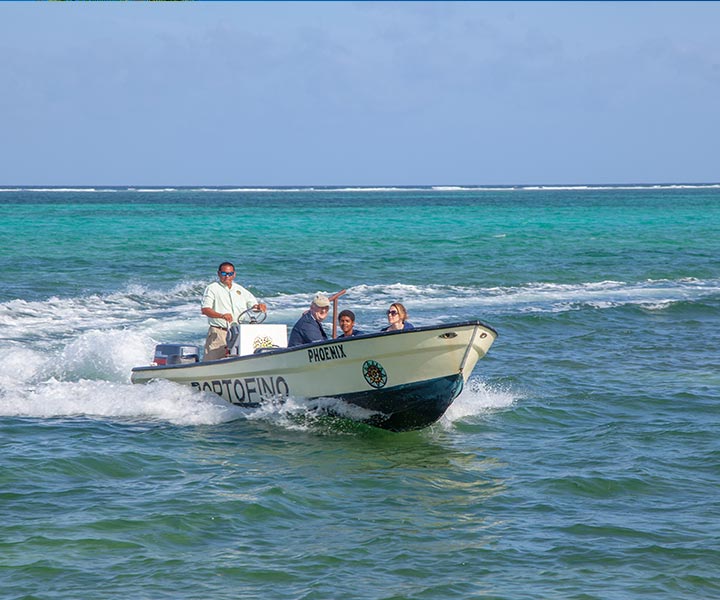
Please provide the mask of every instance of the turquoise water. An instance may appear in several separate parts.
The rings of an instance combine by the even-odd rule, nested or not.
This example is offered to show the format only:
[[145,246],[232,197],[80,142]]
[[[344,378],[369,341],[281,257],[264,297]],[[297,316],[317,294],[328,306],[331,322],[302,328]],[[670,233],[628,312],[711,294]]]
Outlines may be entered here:
[[[328,599],[453,598],[720,598],[720,441],[720,185],[532,189],[95,189],[0,190],[0,333],[5,351],[0,373],[0,587],[3,598],[228,598]],[[207,327],[199,311],[200,295],[222,260],[234,261],[240,281],[269,304],[269,322],[292,324],[316,291],[348,290],[341,304],[356,311],[361,329],[381,328],[388,304],[401,300],[415,325],[479,318],[498,330],[500,337],[472,374],[469,385],[438,424],[419,432],[395,434],[307,412],[299,400],[274,408],[243,410],[169,383],[134,386],[128,382],[131,367],[149,362],[156,342],[202,342]]]

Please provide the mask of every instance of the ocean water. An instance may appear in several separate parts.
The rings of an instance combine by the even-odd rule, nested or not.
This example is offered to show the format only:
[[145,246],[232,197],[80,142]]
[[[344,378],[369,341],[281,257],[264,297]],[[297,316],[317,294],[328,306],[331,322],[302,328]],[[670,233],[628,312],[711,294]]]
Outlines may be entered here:
[[[209,188],[1,188],[0,195],[0,512],[0,597],[4,599],[270,599],[537,599],[720,598],[720,184],[640,186],[251,189]],[[131,367],[149,363],[156,342],[202,343],[207,325],[198,308],[202,291],[224,259],[235,262],[239,280],[269,305],[269,322],[293,324],[316,291],[348,290],[340,305],[355,310],[361,329],[380,329],[388,304],[401,300],[416,325],[478,318],[498,330],[499,337],[443,420],[425,430],[396,434],[305,411],[300,400],[273,408],[244,410],[167,382],[134,387],[129,381]]]

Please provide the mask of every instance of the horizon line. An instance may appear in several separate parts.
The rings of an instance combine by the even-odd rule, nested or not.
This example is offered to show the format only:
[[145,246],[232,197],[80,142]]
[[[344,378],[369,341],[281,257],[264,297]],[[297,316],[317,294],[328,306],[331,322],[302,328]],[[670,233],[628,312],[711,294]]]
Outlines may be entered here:
[[720,181],[637,181],[635,182],[617,182],[605,183],[589,182],[515,183],[511,184],[497,183],[482,184],[478,183],[455,183],[415,184],[411,183],[397,184],[242,184],[145,184],[72,183],[60,184],[36,183],[0,183],[0,189],[54,189],[63,188],[80,189],[103,188],[122,188],[130,190],[135,190],[144,188],[155,189],[229,189],[245,189],[250,190],[273,189],[374,189],[410,188],[433,189],[474,188],[522,188],[573,187],[664,186],[715,186],[720,185]]

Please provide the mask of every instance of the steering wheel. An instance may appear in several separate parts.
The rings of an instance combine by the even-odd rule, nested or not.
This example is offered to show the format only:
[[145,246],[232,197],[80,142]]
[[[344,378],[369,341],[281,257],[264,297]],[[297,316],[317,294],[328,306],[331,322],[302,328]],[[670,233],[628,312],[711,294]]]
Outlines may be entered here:
[[257,310],[253,308],[249,308],[242,312],[238,317],[238,321],[239,323],[244,316],[248,316],[250,324],[260,324],[264,322],[267,317],[267,313],[261,310]]

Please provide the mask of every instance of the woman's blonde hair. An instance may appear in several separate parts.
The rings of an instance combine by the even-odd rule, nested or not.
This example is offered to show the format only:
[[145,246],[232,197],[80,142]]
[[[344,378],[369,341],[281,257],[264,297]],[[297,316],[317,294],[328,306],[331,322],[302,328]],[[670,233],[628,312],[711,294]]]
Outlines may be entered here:
[[389,307],[391,308],[395,307],[394,308],[398,311],[400,318],[403,323],[407,320],[407,311],[403,305],[404,304],[398,303],[394,303]]

